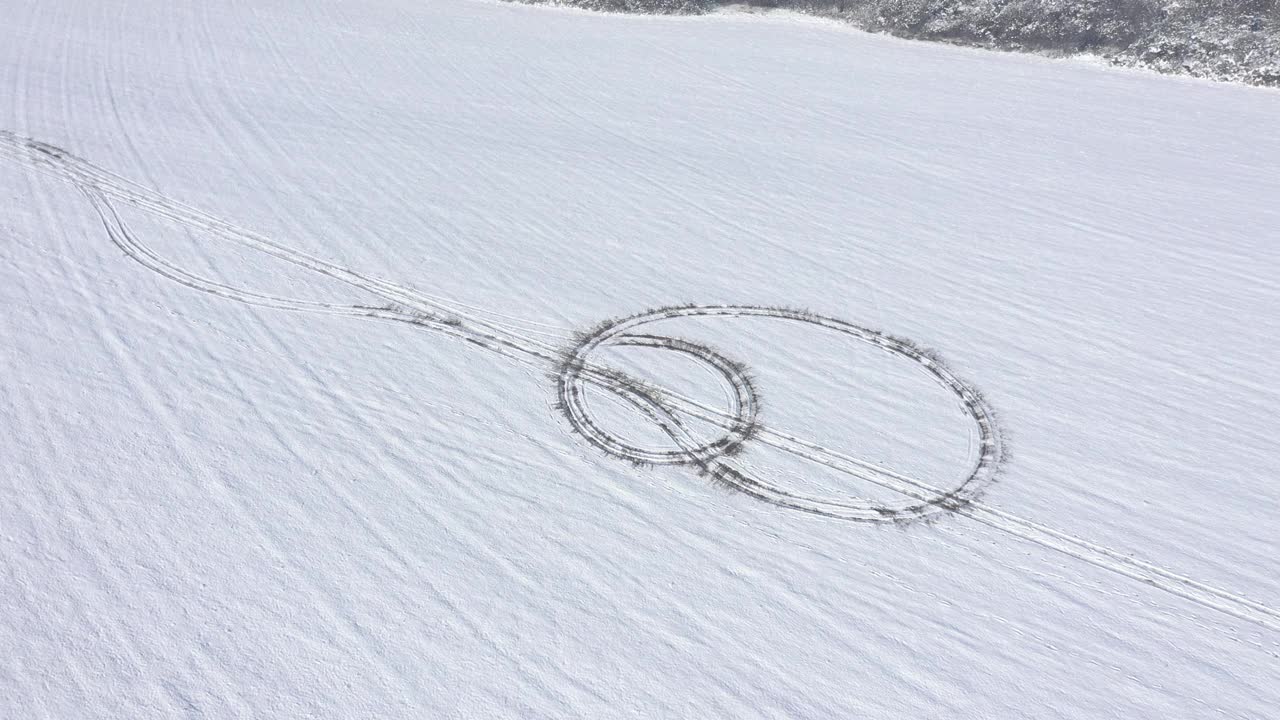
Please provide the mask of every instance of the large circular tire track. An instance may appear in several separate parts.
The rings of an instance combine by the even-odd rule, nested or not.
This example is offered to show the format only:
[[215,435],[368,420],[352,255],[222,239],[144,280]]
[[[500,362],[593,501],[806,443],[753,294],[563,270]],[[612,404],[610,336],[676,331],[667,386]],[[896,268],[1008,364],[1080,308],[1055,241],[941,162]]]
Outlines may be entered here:
[[[869,522],[903,522],[961,508],[969,503],[996,474],[1000,447],[992,412],[981,396],[936,359],[908,341],[844,321],[801,310],[747,305],[692,305],[661,308],[605,323],[584,335],[565,355],[555,376],[558,404],[573,429],[601,451],[636,464],[682,464],[694,466],[717,482],[778,506],[837,518]],[[979,440],[978,456],[966,476],[951,490],[908,493],[905,500],[895,504],[856,499],[842,500],[823,499],[795,493],[756,477],[733,462],[733,457],[760,429],[758,395],[744,366],[705,346],[685,340],[657,334],[645,327],[661,321],[690,317],[713,318],[767,318],[815,326],[853,338],[916,364],[940,385],[955,395],[975,426]],[[591,357],[606,348],[630,346],[663,348],[691,356],[721,375],[733,390],[734,408],[720,416],[726,432],[713,442],[697,443],[687,428],[679,410],[660,390],[618,371],[604,370]],[[651,418],[681,449],[655,450],[633,446],[595,421],[584,400],[583,382],[589,382],[609,390]],[[782,436],[781,443],[797,454],[818,461],[803,445],[789,442]]]

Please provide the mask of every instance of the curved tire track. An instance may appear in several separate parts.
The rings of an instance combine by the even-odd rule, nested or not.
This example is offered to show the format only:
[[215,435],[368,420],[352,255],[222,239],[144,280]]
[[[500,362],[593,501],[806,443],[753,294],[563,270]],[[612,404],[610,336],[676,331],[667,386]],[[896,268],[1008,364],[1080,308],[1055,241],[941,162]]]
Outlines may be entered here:
[[[288,247],[168,198],[48,144],[0,130],[0,157],[71,183],[87,197],[113,243],[140,265],[186,287],[240,302],[278,309],[400,322],[440,333],[554,375],[558,404],[573,429],[605,453],[639,464],[687,464],[715,482],[775,506],[842,520],[877,523],[909,521],[945,513],[955,514],[1244,621],[1280,632],[1280,610],[977,501],[977,495],[997,473],[1001,458],[1000,436],[991,411],[981,395],[930,354],[908,341],[844,321],[804,311],[759,306],[691,305],[660,308],[599,325],[567,348],[534,338],[484,312],[360,273]],[[816,326],[857,339],[918,364],[934,381],[956,395],[979,430],[979,455],[962,482],[948,490],[766,426],[760,419],[759,395],[744,366],[702,344],[638,330],[659,320],[685,317],[765,317]],[[286,298],[239,288],[201,276],[169,262],[136,239],[112,203],[120,202],[223,241],[254,249],[382,298],[383,305],[344,305]],[[820,465],[898,493],[906,499],[896,505],[809,497],[780,488],[745,471],[734,457],[749,441],[767,444]],[[654,386],[590,359],[593,353],[610,346],[643,346],[684,354],[724,378],[730,389],[729,410],[709,406],[665,388]],[[634,447],[597,424],[581,399],[585,383],[600,388],[638,410],[675,443],[677,450]],[[696,438],[684,418],[707,421],[724,429],[724,434],[710,442]]]

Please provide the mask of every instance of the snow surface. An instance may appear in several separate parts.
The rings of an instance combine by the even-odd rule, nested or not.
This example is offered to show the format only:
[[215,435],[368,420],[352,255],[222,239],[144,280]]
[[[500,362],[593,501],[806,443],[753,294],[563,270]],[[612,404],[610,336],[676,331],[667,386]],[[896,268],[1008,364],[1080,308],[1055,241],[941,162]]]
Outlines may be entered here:
[[[995,408],[1009,457],[975,508],[905,526],[858,524],[787,510],[714,485],[687,466],[635,468],[571,434],[547,371],[402,323],[255,307],[192,289],[148,270],[114,245],[87,190],[41,169],[37,151],[14,139],[0,166],[0,718],[337,717],[1269,718],[1280,708],[1280,449],[1280,92],[892,40],[812,22],[748,17],[636,18],[452,0],[257,2],[0,2],[0,128],[56,146],[169,199],[331,264],[440,298],[526,338],[564,345],[599,321],[677,302],[800,306],[930,346]],[[847,338],[765,318],[689,318],[674,331],[749,366],[761,393],[765,425],[938,485],[954,483],[974,457],[974,429],[958,403],[908,362]],[[194,274],[258,293],[333,304],[381,306],[386,299],[262,254],[125,201],[118,216],[145,249]],[[740,461],[783,488],[888,501],[885,490],[749,442]],[[725,395],[704,367],[645,348],[609,348],[609,362],[715,407]],[[597,391],[588,398],[601,423],[637,445],[670,446],[646,419]]]

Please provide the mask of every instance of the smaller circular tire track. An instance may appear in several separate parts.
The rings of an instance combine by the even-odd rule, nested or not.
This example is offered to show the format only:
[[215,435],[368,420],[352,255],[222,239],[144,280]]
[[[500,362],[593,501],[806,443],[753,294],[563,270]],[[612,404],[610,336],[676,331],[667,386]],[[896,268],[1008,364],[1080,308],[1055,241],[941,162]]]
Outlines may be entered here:
[[[602,323],[579,337],[575,345],[564,352],[555,374],[558,405],[573,430],[603,452],[635,464],[689,465],[719,484],[778,506],[839,519],[878,523],[911,521],[966,507],[994,477],[1000,460],[1000,444],[992,411],[980,394],[929,353],[909,341],[851,323],[802,310],[750,305],[688,305],[665,307]],[[906,496],[898,502],[822,498],[791,492],[754,475],[733,459],[748,442],[756,438],[816,463],[838,469],[848,469],[839,453],[765,427],[760,421],[759,394],[745,366],[702,344],[654,332],[649,326],[663,321],[690,317],[709,318],[766,318],[808,325],[853,338],[910,361],[957,398],[976,429],[979,445],[977,456],[967,474],[950,489],[940,489],[888,472],[889,486]],[[679,353],[698,362],[722,378],[731,391],[728,410],[692,407],[670,392],[603,365],[594,356],[609,347],[647,347]],[[640,411],[677,445],[675,449],[642,448],[630,443],[598,424],[586,404],[584,389],[589,384],[604,389]],[[724,429],[719,437],[709,441],[694,436],[684,418],[691,415],[714,422]],[[862,462],[862,477],[870,465]]]

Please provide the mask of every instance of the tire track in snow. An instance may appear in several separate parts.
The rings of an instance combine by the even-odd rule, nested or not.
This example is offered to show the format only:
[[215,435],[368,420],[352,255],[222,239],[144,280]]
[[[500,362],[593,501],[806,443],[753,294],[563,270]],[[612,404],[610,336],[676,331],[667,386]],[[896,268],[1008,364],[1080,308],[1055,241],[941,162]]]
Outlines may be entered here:
[[[0,155],[73,184],[90,199],[113,243],[141,265],[188,287],[251,305],[403,323],[438,332],[555,376],[558,403],[572,428],[599,450],[636,464],[687,464],[714,482],[776,506],[836,519],[875,523],[911,521],[947,513],[963,516],[995,529],[1143,583],[1212,610],[1274,630],[1280,630],[1280,610],[975,500],[1000,467],[1001,445],[993,415],[983,398],[939,361],[907,340],[815,313],[776,307],[711,305],[671,306],[604,323],[578,337],[575,346],[565,349],[518,332],[452,304],[287,247],[172,200],[49,145],[0,130]],[[702,345],[641,329],[658,321],[690,317],[709,318],[762,317],[804,324],[843,334],[913,362],[955,395],[976,426],[979,439],[977,457],[965,480],[947,490],[761,424],[758,397],[745,367]],[[227,242],[254,249],[382,298],[384,305],[343,305],[270,296],[212,280],[165,261],[131,235],[113,206],[118,201]],[[894,505],[813,497],[789,491],[745,470],[734,456],[749,442],[760,442],[897,493],[907,499]],[[591,354],[609,346],[661,348],[693,358],[726,381],[733,399],[729,410],[710,407],[665,388],[654,386],[593,360]],[[675,450],[635,447],[597,424],[581,399],[587,385],[605,391],[643,414],[675,444]],[[700,440],[689,428],[688,417],[710,422],[724,428],[724,435],[711,442]]]

